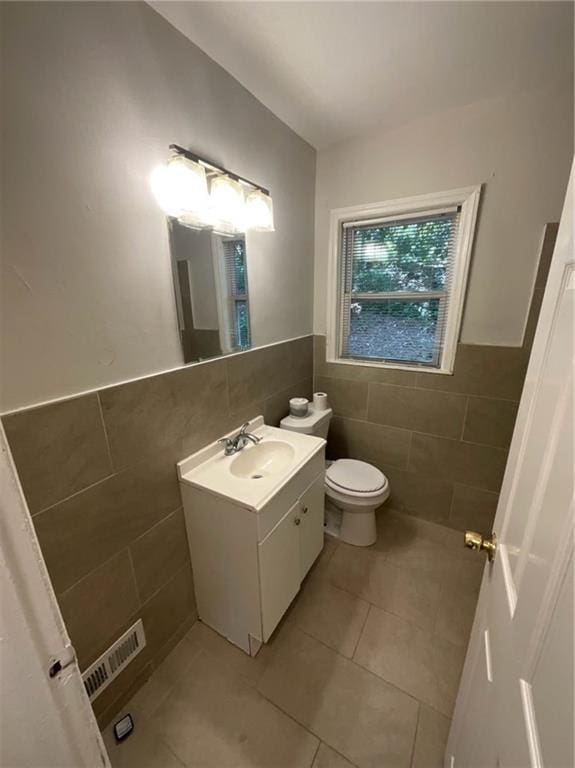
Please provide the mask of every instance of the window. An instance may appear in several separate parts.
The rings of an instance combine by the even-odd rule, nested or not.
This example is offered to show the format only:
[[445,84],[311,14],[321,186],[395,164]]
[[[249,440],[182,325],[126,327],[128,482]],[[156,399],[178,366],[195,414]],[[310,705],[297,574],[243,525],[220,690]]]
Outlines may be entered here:
[[479,187],[332,212],[332,248],[330,316],[328,320],[328,356],[332,361],[427,370],[444,373],[452,372],[468,269],[479,193]]
[[246,262],[245,239],[241,238],[227,240],[223,242],[226,277],[228,290],[231,333],[231,344],[233,350],[249,348],[251,344],[249,317]]

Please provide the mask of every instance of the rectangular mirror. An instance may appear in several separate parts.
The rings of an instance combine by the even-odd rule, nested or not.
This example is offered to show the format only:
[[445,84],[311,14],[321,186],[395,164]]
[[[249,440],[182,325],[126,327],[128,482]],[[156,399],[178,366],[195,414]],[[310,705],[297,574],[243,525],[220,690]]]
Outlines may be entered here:
[[208,230],[199,230],[184,226],[175,219],[169,219],[170,246],[177,312],[184,363],[195,362],[247,349],[251,346],[248,282],[245,235],[241,234],[227,236]]

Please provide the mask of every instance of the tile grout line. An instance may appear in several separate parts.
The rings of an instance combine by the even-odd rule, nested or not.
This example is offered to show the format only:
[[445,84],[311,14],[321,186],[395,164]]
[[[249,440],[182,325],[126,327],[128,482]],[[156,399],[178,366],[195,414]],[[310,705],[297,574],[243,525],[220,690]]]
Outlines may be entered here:
[[225,360],[225,368],[226,390],[226,394],[227,414],[231,420],[233,418],[231,400],[230,394],[229,375],[229,367],[227,357]]
[[[452,443],[460,444],[473,445],[479,448],[485,448],[494,449],[500,451],[508,451],[508,448],[504,448],[486,443],[480,443],[467,440],[464,441],[457,437],[450,437],[420,430],[380,423],[354,417],[344,416],[335,413],[333,417],[341,419],[383,428],[416,434],[426,437],[430,437],[437,440],[446,440]],[[402,467],[395,467],[401,470]]]
[[460,437],[460,441],[464,441],[464,435],[467,422],[468,412],[469,410],[470,396],[467,396],[465,406],[462,424]]
[[[414,626],[418,629],[433,636],[437,635],[435,628],[440,606],[437,606],[437,615],[434,616],[432,629],[423,626],[414,619],[407,618],[403,615],[386,607],[382,606],[343,588],[330,584],[333,588],[343,592],[347,595],[367,603],[369,607],[368,615],[374,610],[382,612],[399,619]],[[297,624],[297,627],[303,632],[337,653],[344,658],[354,663],[363,669],[368,669],[357,662],[354,657],[362,635],[367,623],[368,616],[366,616],[363,626],[352,657],[345,656],[336,649],[321,640]],[[441,637],[455,647],[460,647],[458,644],[442,636]],[[441,593],[445,586],[438,578],[438,586]],[[402,570],[400,567],[388,562],[388,564],[397,569]]]
[[[333,584],[329,578],[326,578],[326,583],[332,588],[358,600],[367,603],[370,607],[368,613],[371,613],[371,607],[375,609],[396,617],[413,625],[423,631],[432,635],[437,635],[435,630],[440,606],[437,606],[437,613],[434,617],[432,630],[423,626],[413,619],[408,618],[386,607],[384,607],[361,595],[351,591],[345,587]],[[427,574],[424,569],[411,568],[399,565],[386,557],[384,553],[377,550],[371,550],[374,554],[382,559],[390,567],[403,573],[405,572],[416,571],[421,574]],[[355,652],[368,619],[366,615],[363,626],[352,657],[347,657],[342,654],[336,649],[320,640],[309,632],[297,625],[300,630],[322,643],[333,650],[341,656],[349,660],[354,661]],[[436,576],[435,578],[441,594],[445,587],[442,577]],[[458,648],[457,644],[447,638],[442,638]]]
[[[358,669],[366,673],[372,678],[392,688],[396,691],[416,702],[418,704],[423,703],[412,694],[407,692],[391,682],[380,676],[368,668],[363,666],[352,659],[342,655],[339,651],[328,645],[294,623],[291,623],[293,627],[300,632],[321,645],[328,650],[336,654],[340,659],[352,664]],[[280,709],[279,705],[275,705]],[[256,684],[256,689],[259,690]]]
[[[315,732],[301,721],[299,720],[293,715],[285,710],[278,704],[271,699],[259,689],[257,682],[253,688],[260,697],[271,705],[299,727],[301,728],[307,733],[318,739],[319,743],[313,758],[315,761],[315,757],[323,740],[318,733]],[[240,680],[241,676],[235,673],[231,673]]]
[[370,409],[370,400],[372,400],[372,386],[371,382],[368,382],[367,385],[366,407],[365,414],[365,420],[369,422],[370,421],[369,417]]
[[[170,583],[178,576],[189,566],[191,567],[191,561],[188,561],[178,569],[157,589],[148,597],[141,607],[143,607],[147,604],[164,588]],[[194,609],[197,615],[197,607],[194,605]],[[194,602],[195,604],[195,593],[194,595]]]
[[[346,760],[355,768],[357,768],[356,764],[351,761],[351,759],[344,754],[340,752],[316,732],[285,710],[278,704],[263,693],[256,684],[255,691],[266,701],[285,716],[295,723],[307,733],[318,739],[319,742],[318,747],[314,756],[314,760],[322,744],[324,744]],[[315,640],[317,638],[311,638]]]
[[101,422],[106,443],[111,468],[114,472],[118,472],[114,462],[111,449],[110,440],[104,416],[103,412],[103,408],[100,396],[100,392],[96,390],[96,396],[100,417]]
[[421,703],[419,703],[418,708],[416,723],[413,739],[411,754],[410,764],[410,768],[414,768],[415,749],[419,727],[421,714]]
[[481,394],[473,392],[468,393],[460,393],[470,398],[475,398],[485,400],[493,400],[499,402],[519,404],[520,398],[503,397],[494,395],[485,394]]
[[[96,571],[105,566],[125,551],[127,551],[129,557],[131,556],[129,550],[129,544],[116,552],[110,557],[82,576],[82,577],[62,591],[56,593],[58,600],[65,595],[71,590],[77,586]],[[150,595],[145,601],[140,604],[139,608],[142,608],[168,584],[180,574],[188,564],[187,562],[177,570]],[[139,598],[139,593],[137,589],[137,595]]]
[[117,551],[83,575],[81,577],[61,591],[58,591],[54,588],[58,601],[74,588],[83,582],[88,577],[108,564],[124,552],[128,550],[129,546],[127,545]]
[[451,491],[451,497],[449,507],[448,516],[448,520],[452,521],[454,517],[452,517],[456,493],[455,492],[457,483],[453,483],[452,486]]
[[114,477],[118,476],[123,470],[119,471],[114,471],[110,474],[86,486],[63,498],[58,500],[52,504],[37,511],[30,514],[33,518],[49,511],[60,505],[65,503],[82,494],[107,481]]
[[411,465],[412,453],[414,438],[414,433],[413,429],[410,433],[409,444],[407,454],[407,460],[406,462],[405,471],[409,471]]
[[[332,583],[328,578],[324,578],[318,577],[318,583],[311,586],[309,591],[327,586],[331,589],[348,597],[352,597],[360,603],[365,603],[368,607],[374,605],[374,607],[378,607],[370,602],[370,601],[361,596],[349,591],[344,588]],[[303,592],[302,588],[290,606],[295,606],[296,601]],[[292,619],[294,624],[301,628],[296,619]],[[352,657],[345,656],[344,654],[340,654],[344,658],[351,659]],[[362,630],[367,618],[367,615],[362,625]],[[316,637],[309,632],[307,632],[311,637]],[[331,646],[326,646],[335,650],[337,650]],[[303,628],[302,631],[306,631]]]
[[181,760],[179,756],[176,753],[164,739],[162,735],[158,733],[158,738],[162,744],[166,747],[167,751],[172,755],[173,755],[177,762],[181,764],[182,768],[188,768],[188,764]]
[[321,742],[324,744],[330,749],[348,762],[349,762],[352,767],[353,765],[353,768],[358,768],[357,764],[353,762],[347,757],[334,747],[328,744],[324,741]]
[[510,442],[505,446],[495,445],[492,443],[480,443],[474,442],[467,440],[462,439],[457,442],[468,445],[474,445],[479,447],[490,448],[503,451],[507,453],[509,452]]
[[[93,573],[102,567],[107,564],[125,550],[129,550],[130,545],[138,541],[144,536],[159,525],[166,522],[167,518],[174,514],[182,508],[181,505],[174,510],[170,511],[167,515],[141,534],[135,539],[129,542],[104,560],[100,562],[63,590],[57,593],[58,596],[63,595]],[[162,586],[165,586],[166,581]]]
[[367,611],[359,633],[352,653],[350,659],[353,662],[356,653],[363,636],[367,622],[373,606],[369,601],[366,601],[368,606],[368,610]]
[[128,545],[127,548],[130,565],[135,588],[139,604],[139,609],[141,609],[143,604],[142,598],[136,575],[134,564],[133,557],[130,545]]
[[149,528],[144,531],[135,538],[130,541],[127,546],[129,547],[137,542],[149,533],[164,523],[167,522],[168,518],[176,514],[178,511],[183,510],[183,506],[180,504],[177,508],[170,511],[166,515],[156,522]]
[[324,740],[320,738],[320,747],[318,748],[318,752],[322,745],[327,746],[331,751],[335,752],[338,756],[342,758],[347,762],[354,768],[358,768],[357,764],[353,762],[336,748],[329,744]]
[[[173,682],[170,681],[167,686],[167,691],[158,699],[154,699],[153,708],[147,716],[147,720],[151,720],[160,708],[172,693],[179,683],[179,681]],[[161,666],[176,649],[180,644],[185,642],[188,634],[190,630],[188,630],[181,639],[161,660],[158,665],[154,657],[149,661],[152,666],[152,672],[146,683],[160,670]],[[193,656],[186,668],[183,672],[186,673],[199,656],[205,652],[200,647]],[[181,628],[185,623],[185,620],[173,634],[172,637],[180,632]],[[144,686],[138,689],[134,695],[137,695]],[[165,642],[170,642],[170,638]],[[160,648],[158,654],[162,649]]]
[[398,384],[390,382],[376,381],[367,380],[355,377],[331,376],[326,373],[316,373],[316,377],[327,379],[333,381],[341,381],[386,387],[392,387],[418,391],[441,395],[453,395],[461,397],[478,397],[476,398],[508,402],[519,403],[520,397],[505,397],[498,395],[476,393],[478,392],[457,391],[419,386],[418,385]]
[[[409,692],[369,669],[369,668],[351,660],[351,662],[361,669],[382,682],[400,692],[405,696],[407,696],[417,703],[418,707],[422,705],[431,706],[427,702],[417,698],[414,694]],[[438,710],[437,711],[445,717],[450,718],[452,717]]]
[[318,744],[311,761],[309,767],[309,768],[313,768],[315,762],[320,749],[322,744],[322,740],[317,737],[318,739]]
[[[327,568],[329,564],[333,558],[338,549],[339,549],[340,543],[339,539],[338,539],[334,537],[330,537],[334,544],[332,552],[328,556],[324,565]],[[324,536],[326,535],[325,533]]]
[[[187,636],[195,624],[198,620],[197,613],[194,613],[192,622],[187,628],[183,635],[181,634],[182,630],[188,623],[191,615],[187,615],[170,636],[160,647],[157,652],[150,660],[153,667],[153,672],[159,671],[160,666],[177,647],[184,643],[189,643]],[[199,648],[194,655],[189,665],[203,652],[203,648]],[[162,651],[170,644],[170,650],[162,656],[159,662],[158,658],[162,653]],[[179,641],[172,645],[174,637],[179,637]],[[176,687],[177,683],[170,683],[170,688]]]
[[[165,451],[161,452],[157,451],[148,455],[141,456],[134,463],[124,466],[118,468],[114,467],[111,473],[76,491],[33,513],[31,512],[32,517],[42,514],[57,507],[58,505],[63,504],[105,482],[115,477],[118,477],[130,471],[141,467],[152,462],[156,462]],[[176,442],[171,442],[166,449],[172,449],[176,444]]]
[[457,485],[479,491],[497,496],[499,496],[500,491],[493,491],[489,489],[484,488],[480,486],[472,485],[468,483],[464,483],[456,480],[453,484],[454,486]]

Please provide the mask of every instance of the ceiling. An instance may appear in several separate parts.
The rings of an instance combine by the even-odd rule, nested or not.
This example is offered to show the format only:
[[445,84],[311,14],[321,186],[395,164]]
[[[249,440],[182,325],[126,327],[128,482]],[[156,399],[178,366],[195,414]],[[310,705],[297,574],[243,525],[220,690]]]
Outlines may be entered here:
[[375,129],[391,129],[434,112],[570,79],[573,67],[573,5],[566,2],[179,2],[150,2],[155,9],[238,80],[265,105],[308,142],[319,148]]

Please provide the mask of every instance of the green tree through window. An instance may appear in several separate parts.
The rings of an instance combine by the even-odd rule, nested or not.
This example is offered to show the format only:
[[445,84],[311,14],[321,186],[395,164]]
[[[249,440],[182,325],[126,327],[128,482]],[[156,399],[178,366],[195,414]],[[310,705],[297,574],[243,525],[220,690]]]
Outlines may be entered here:
[[245,242],[242,238],[231,242],[232,250],[231,290],[233,333],[233,344],[235,349],[244,349],[251,346],[251,340],[248,303],[247,278]]
[[353,225],[346,228],[344,239],[344,253],[346,273],[347,317],[343,352],[344,356],[436,365],[438,358],[438,325],[447,295],[450,252],[456,227],[456,213],[384,223]]

